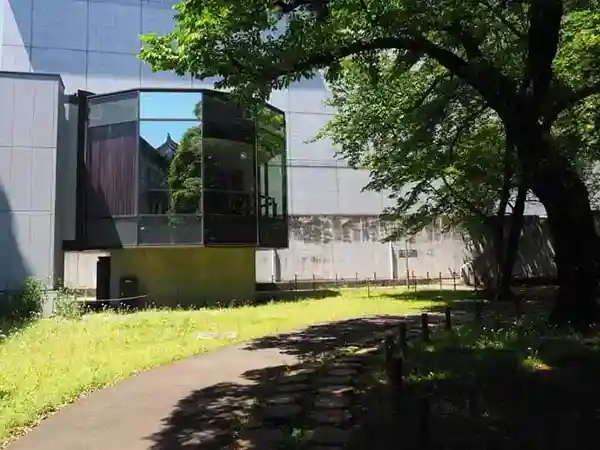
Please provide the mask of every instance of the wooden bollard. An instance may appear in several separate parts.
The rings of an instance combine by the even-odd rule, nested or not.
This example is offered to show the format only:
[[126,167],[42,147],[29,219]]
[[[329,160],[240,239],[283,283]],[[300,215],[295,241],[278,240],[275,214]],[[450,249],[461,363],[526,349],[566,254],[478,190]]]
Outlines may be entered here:
[[429,333],[429,329],[428,314],[426,313],[422,313],[421,316],[421,323],[422,341],[426,343],[429,342],[430,338]]
[[430,447],[431,430],[430,429],[430,415],[431,415],[429,398],[424,397],[420,399],[419,411],[418,436],[417,448],[421,450],[428,450]]
[[522,298],[519,296],[515,296],[514,302],[515,304],[515,315],[518,319],[519,318],[522,316]]
[[475,321],[479,323],[481,323],[482,319],[482,314],[483,304],[482,302],[478,300],[475,304]]
[[452,328],[452,324],[451,307],[447,305],[445,308],[445,329],[447,330],[451,330]]
[[470,394],[468,400],[469,414],[471,418],[476,418],[480,416],[479,403],[479,397],[477,393],[475,392],[470,392]]
[[399,344],[401,355],[406,358],[407,340],[407,326],[406,322],[400,322],[399,327]]
[[393,382],[393,369],[394,347],[394,339],[392,335],[386,335],[384,343],[384,354],[386,371],[389,379]]

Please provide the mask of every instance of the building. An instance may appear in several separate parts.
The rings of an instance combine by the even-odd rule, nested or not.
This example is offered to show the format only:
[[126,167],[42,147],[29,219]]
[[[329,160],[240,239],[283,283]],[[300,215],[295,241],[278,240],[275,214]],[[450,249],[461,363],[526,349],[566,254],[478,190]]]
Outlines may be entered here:
[[[39,171],[61,152],[43,152],[40,148],[57,148],[76,135],[58,136],[58,144],[43,140],[40,122],[49,118],[51,97],[57,95],[58,103],[66,101],[79,91],[94,93],[98,102],[104,94],[150,88],[170,89],[175,88],[199,89],[212,87],[212,80],[197,80],[168,73],[152,73],[149,67],[136,58],[140,46],[139,35],[149,32],[164,33],[172,28],[174,0],[2,0],[0,11],[0,71],[11,72],[11,91],[2,91],[2,97],[14,102],[14,110],[2,109],[0,113],[13,115],[13,121],[0,120],[0,168],[3,174],[4,199],[0,198],[0,209],[11,212],[11,238],[13,250],[23,255],[23,269],[11,261],[13,281],[26,272],[42,277],[64,277],[69,285],[93,288],[97,254],[75,252],[75,247],[63,246],[59,240],[26,230],[41,230],[50,221],[64,220],[38,200],[37,192],[53,195]],[[361,192],[370,177],[366,171],[352,169],[335,157],[335,150],[328,140],[307,143],[334,113],[323,101],[327,96],[327,86],[319,76],[273,94],[269,103],[285,112],[287,153],[287,194],[279,190],[280,182],[262,188],[273,193],[261,202],[261,208],[272,213],[287,206],[290,238],[288,248],[259,251],[256,257],[256,278],[260,281],[297,279],[400,278],[413,271],[423,277],[427,272],[448,274],[459,269],[462,262],[462,244],[434,227],[413,239],[395,243],[382,243],[385,232],[377,217],[389,201],[384,193]],[[163,144],[171,145],[179,139],[176,130],[165,129],[163,134],[143,136],[140,154],[153,155],[144,162],[141,203],[151,213],[163,212],[169,206],[165,194],[170,187],[160,185],[169,152],[155,150]],[[225,201],[243,205],[244,199],[210,194],[204,201],[219,204]],[[53,243],[52,262],[38,253],[40,239]],[[32,181],[27,195],[8,180]],[[74,170],[59,163],[55,178]],[[64,118],[56,116],[54,122],[74,120],[67,109]],[[244,176],[229,182],[242,186]],[[30,212],[27,220],[21,217],[21,210]],[[38,212],[57,216],[53,218],[38,216]],[[45,202],[68,200],[48,197]]]

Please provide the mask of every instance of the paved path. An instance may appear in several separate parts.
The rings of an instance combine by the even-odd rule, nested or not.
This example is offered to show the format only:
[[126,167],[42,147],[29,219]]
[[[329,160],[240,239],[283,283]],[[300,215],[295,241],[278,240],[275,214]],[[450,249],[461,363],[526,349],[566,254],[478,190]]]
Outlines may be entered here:
[[333,351],[341,345],[359,344],[399,323],[400,317],[357,319],[310,327],[303,331],[261,339],[248,344],[224,348],[199,356],[146,372],[108,388],[95,392],[64,408],[9,446],[7,450],[123,450],[220,449],[227,448],[213,439],[216,430],[231,428],[238,414],[257,396],[260,389],[273,384],[273,376],[280,376],[287,365],[297,364],[299,360],[313,357],[324,352]]
[[181,399],[192,398],[197,391],[220,384],[230,383],[238,385],[248,384],[252,382],[241,375],[245,372],[283,364],[292,364],[296,362],[296,357],[284,354],[276,349],[253,351],[251,358],[241,345],[216,350],[208,354],[189,359],[143,373],[113,386],[96,392],[68,406],[44,421],[37,427],[8,447],[9,450],[126,450],[191,448],[194,440],[190,435],[188,442],[159,443],[160,435]]

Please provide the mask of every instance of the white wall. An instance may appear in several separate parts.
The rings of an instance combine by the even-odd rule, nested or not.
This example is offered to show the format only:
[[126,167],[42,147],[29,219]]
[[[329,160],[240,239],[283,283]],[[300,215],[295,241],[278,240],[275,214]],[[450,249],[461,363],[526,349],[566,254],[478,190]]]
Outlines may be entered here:
[[54,282],[61,274],[57,256],[56,223],[56,182],[57,126],[59,111],[58,104],[62,89],[59,76],[24,75],[0,72],[0,153],[0,255],[0,290],[17,289],[26,276],[34,276],[42,280]]

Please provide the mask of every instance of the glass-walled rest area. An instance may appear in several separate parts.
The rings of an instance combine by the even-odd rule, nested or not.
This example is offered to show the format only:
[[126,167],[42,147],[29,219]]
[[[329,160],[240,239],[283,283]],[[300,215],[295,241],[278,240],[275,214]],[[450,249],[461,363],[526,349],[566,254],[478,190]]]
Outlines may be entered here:
[[82,240],[87,248],[113,248],[142,246],[239,245],[277,248],[288,247],[287,216],[287,192],[285,118],[282,112],[266,104],[251,108],[241,105],[229,94],[211,91],[174,91],[141,90],[88,97],[86,145],[80,176],[83,180],[84,200],[80,206],[85,226]]

